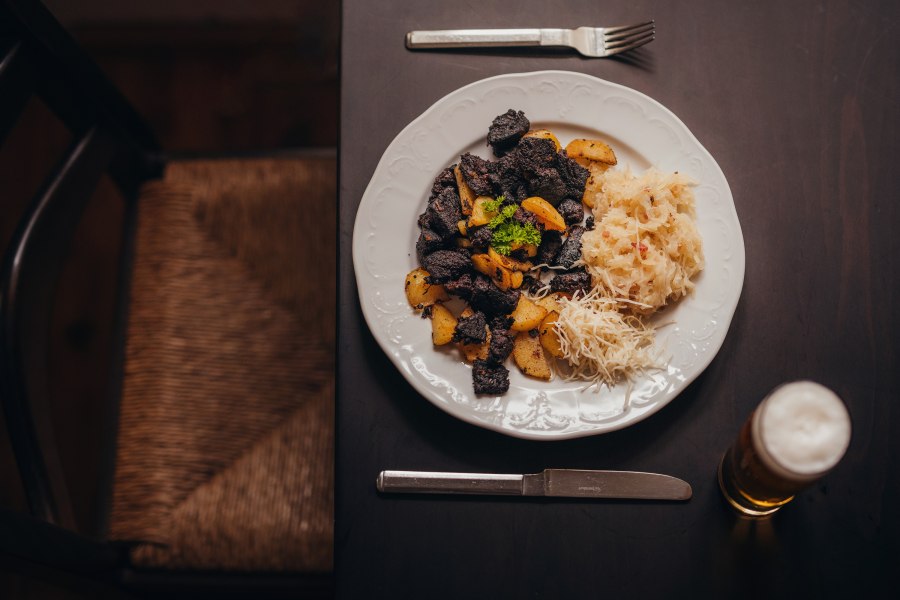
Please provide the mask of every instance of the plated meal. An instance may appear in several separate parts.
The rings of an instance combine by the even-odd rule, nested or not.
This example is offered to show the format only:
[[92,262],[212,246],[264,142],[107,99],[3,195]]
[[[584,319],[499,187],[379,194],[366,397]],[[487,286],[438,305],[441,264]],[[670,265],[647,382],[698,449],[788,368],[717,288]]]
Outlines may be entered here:
[[[678,118],[657,102],[636,91],[580,73],[541,71],[486,78],[451,92],[406,126],[386,148],[359,203],[353,234],[353,261],[362,315],[375,341],[409,384],[428,401],[459,419],[509,435],[540,440],[555,440],[607,432],[634,424],[668,404],[704,370],[722,345],[741,292],[745,256],[740,227],[727,181],[712,157]],[[497,129],[491,138],[497,150],[485,143],[493,121],[509,111],[510,138]],[[631,238],[636,221],[641,234]],[[397,402],[410,401],[400,392]]]
[[525,376],[548,381],[555,376],[587,382],[596,392],[632,380],[649,369],[665,368],[660,349],[654,349],[654,329],[644,319],[693,291],[693,277],[703,269],[702,243],[696,227],[692,179],[651,169],[641,174],[617,168],[615,150],[603,140],[576,138],[562,146],[558,137],[549,129],[534,129],[524,112],[510,109],[492,120],[486,138],[496,160],[485,159],[467,151],[434,178],[425,210],[420,216],[416,255],[421,265],[406,275],[404,287],[410,306],[431,319],[434,346],[456,343],[464,361],[471,364],[474,394],[504,394],[510,386],[506,362],[509,356]]

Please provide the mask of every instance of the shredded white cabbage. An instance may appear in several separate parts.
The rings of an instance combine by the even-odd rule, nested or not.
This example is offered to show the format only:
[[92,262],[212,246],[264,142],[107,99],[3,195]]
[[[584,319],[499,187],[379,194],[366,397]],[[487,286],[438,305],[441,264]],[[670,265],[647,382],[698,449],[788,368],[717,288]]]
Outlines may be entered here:
[[570,366],[569,372],[563,374],[565,379],[586,381],[593,385],[611,387],[623,379],[631,381],[641,372],[662,367],[658,352],[653,349],[654,329],[644,323],[637,315],[621,313],[619,300],[603,296],[601,290],[596,288],[584,296],[576,294],[572,299],[559,297],[560,311],[555,326],[563,358]]
[[694,286],[691,278],[704,268],[704,260],[701,240],[694,221],[694,196],[692,190],[693,180],[677,173],[668,174],[652,168],[637,177],[627,170],[609,170],[591,174],[586,196],[591,198],[596,227],[582,236],[582,260],[592,279],[593,286],[607,296],[639,302],[641,306],[631,306],[632,311],[648,314],[691,292]]

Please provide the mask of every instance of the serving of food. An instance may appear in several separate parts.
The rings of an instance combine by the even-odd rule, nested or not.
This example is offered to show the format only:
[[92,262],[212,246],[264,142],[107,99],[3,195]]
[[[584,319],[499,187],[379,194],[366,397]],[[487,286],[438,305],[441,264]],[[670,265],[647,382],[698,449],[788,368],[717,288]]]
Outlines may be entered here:
[[506,361],[509,356],[524,375],[545,381],[557,376],[588,382],[595,392],[632,380],[649,369],[663,369],[665,364],[653,347],[654,329],[644,319],[692,291],[692,278],[703,269],[702,243],[694,220],[695,209],[691,178],[651,169],[640,175],[618,169],[615,151],[604,140],[577,138],[562,146],[558,137],[549,129],[534,129],[524,112],[510,109],[494,118],[487,130],[487,143],[497,160],[488,160],[468,152],[438,174],[432,185],[425,211],[420,215],[416,254],[420,265],[406,276],[404,287],[410,306],[431,318],[434,346],[456,343],[463,359],[471,364],[474,394],[503,394],[510,388]]
[[447,95],[404,129],[386,150],[360,202],[353,234],[353,258],[362,313],[375,339],[408,382],[427,399],[458,418],[510,435],[535,439],[561,439],[615,430],[643,419],[674,399],[710,362],[722,344],[741,291],[744,265],[743,241],[729,188],[717,164],[677,118],[655,101],[627,88],[575,72],[548,71],[500,76],[476,82]]

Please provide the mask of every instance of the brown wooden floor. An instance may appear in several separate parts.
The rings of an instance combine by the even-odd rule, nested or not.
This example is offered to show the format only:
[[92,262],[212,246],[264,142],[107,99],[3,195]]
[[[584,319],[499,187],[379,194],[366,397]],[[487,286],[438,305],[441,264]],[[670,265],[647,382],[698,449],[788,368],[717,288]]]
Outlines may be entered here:
[[[166,152],[199,156],[273,152],[281,149],[311,147],[334,148],[337,139],[338,83],[337,73],[338,3],[298,2],[294,8],[298,17],[290,20],[237,22],[97,23],[74,27],[71,32],[155,130]],[[102,499],[97,495],[102,433],[105,423],[101,401],[107,391],[107,367],[114,342],[111,338],[122,215],[121,201],[111,183],[105,181],[92,201],[77,234],[61,278],[53,321],[52,388],[56,431],[80,530],[92,533],[102,528]],[[72,138],[36,99],[0,150],[0,247],[6,248],[18,218]],[[0,506],[23,510],[25,506],[0,411]],[[0,571],[0,598],[45,598],[70,597],[65,592]]]

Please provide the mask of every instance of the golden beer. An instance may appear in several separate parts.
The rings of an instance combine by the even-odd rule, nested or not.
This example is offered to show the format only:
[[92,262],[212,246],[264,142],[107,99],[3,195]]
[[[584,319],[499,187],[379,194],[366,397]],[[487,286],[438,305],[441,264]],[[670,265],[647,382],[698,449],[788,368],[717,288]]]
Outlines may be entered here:
[[736,441],[725,454],[719,466],[718,479],[720,488],[727,502],[742,515],[756,517],[771,515],[803,489],[822,477],[840,461],[849,445],[851,428],[849,415],[841,399],[829,389],[810,381],[799,381],[779,386],[767,396],[742,427]]

